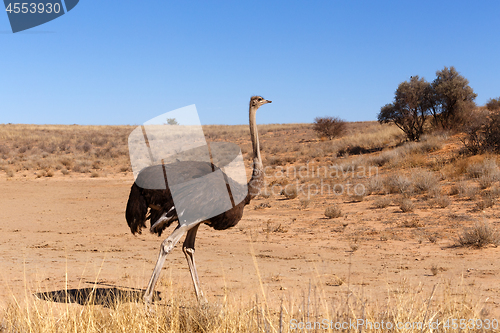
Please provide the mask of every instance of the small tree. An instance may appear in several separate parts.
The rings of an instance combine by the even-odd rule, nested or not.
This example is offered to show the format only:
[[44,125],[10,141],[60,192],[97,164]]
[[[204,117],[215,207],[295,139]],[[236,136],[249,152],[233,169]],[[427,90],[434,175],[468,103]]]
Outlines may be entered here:
[[345,130],[346,126],[346,122],[340,118],[332,117],[316,117],[313,125],[313,129],[319,137],[326,137],[330,140],[343,134]]
[[466,114],[475,107],[474,100],[477,96],[469,85],[469,81],[464,77],[452,66],[436,72],[436,78],[432,83],[432,90],[429,99],[435,126],[448,130],[460,128],[465,123]]
[[170,125],[179,125],[176,119],[174,118],[167,118],[167,124]]
[[464,127],[464,131],[466,135],[462,140],[465,147],[471,154],[476,154],[488,151],[498,153],[500,153],[500,109],[493,111],[484,110],[479,109],[474,112],[472,116]]
[[491,111],[499,110],[500,108],[500,97],[496,98],[498,99],[489,99],[487,103],[486,104],[487,109]]
[[402,130],[406,135],[408,140],[414,141],[418,141],[423,133],[427,115],[431,106],[429,96],[431,89],[431,84],[417,76],[413,76],[410,80],[400,83],[395,93],[394,102],[383,106],[378,116],[379,123],[387,123],[392,122]]

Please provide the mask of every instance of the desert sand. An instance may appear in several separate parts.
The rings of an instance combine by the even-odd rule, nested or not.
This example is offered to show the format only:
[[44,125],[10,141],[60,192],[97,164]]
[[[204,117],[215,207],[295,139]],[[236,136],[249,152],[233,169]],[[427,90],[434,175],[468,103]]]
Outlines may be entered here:
[[[361,202],[346,202],[332,195],[313,199],[319,204],[332,200],[343,203],[344,216],[337,219],[326,219],[321,208],[298,209],[299,200],[284,200],[279,196],[268,199],[257,199],[248,206],[240,223],[230,230],[216,231],[204,225],[199,229],[196,246],[196,259],[202,287],[208,299],[212,300],[229,295],[237,299],[247,300],[261,294],[260,280],[266,293],[278,299],[281,295],[306,293],[311,282],[334,302],[350,291],[381,303],[404,287],[415,293],[430,293],[435,284],[445,292],[470,295],[492,314],[500,314],[499,261],[497,248],[474,249],[450,247],[458,227],[450,216],[459,216],[468,209],[467,204],[441,209],[422,209],[411,215],[424,227],[442,229],[441,237],[434,243],[414,236],[420,229],[400,226],[409,217],[394,206],[381,210],[371,208],[371,196]],[[26,290],[31,293],[90,287],[97,281],[99,287],[136,288],[145,288],[155,262],[162,239],[148,233],[134,236],[130,233],[124,217],[124,210],[133,179],[130,174],[96,179],[80,177],[0,180],[1,241],[1,298],[3,305],[26,296]],[[166,296],[167,281],[180,290],[192,291],[189,271],[179,244],[168,257],[158,291]],[[265,200],[271,208],[253,209]],[[433,266],[438,270],[435,276],[430,270]]]

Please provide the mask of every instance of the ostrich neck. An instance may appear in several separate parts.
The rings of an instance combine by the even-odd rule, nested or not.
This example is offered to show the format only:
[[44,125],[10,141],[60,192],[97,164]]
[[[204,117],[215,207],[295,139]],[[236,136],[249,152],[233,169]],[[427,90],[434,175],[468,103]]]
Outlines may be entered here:
[[257,108],[250,107],[249,113],[250,121],[250,132],[252,144],[253,152],[253,168],[251,180],[248,184],[249,194],[249,199],[251,199],[258,195],[260,191],[264,184],[263,180],[264,180],[262,160],[261,158],[259,142],[257,126],[256,121],[256,112]]

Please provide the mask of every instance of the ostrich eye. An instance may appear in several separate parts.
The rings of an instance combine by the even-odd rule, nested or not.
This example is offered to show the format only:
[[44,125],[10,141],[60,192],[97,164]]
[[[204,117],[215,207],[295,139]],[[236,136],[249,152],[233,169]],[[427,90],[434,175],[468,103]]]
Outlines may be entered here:
[[262,101],[262,98],[258,98],[258,101]]

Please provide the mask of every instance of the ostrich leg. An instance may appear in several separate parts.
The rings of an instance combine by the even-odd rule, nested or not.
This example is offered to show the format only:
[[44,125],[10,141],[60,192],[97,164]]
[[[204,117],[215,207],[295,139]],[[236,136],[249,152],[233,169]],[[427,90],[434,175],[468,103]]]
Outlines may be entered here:
[[155,267],[149,282],[148,286],[144,295],[144,301],[149,305],[152,303],[154,288],[160,275],[161,271],[166,259],[166,257],[180,239],[189,228],[188,226],[184,225],[183,226],[179,225],[172,233],[169,237],[162,242],[158,259]]
[[194,254],[195,250],[194,248],[196,235],[199,225],[199,224],[189,230],[186,236],[185,240],[183,244],[183,251],[186,257],[189,267],[197,298],[200,303],[202,302],[206,303],[207,302],[205,298],[201,289],[194,258]]

